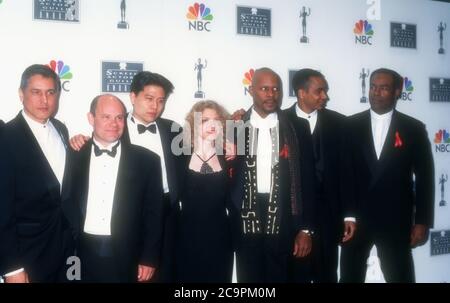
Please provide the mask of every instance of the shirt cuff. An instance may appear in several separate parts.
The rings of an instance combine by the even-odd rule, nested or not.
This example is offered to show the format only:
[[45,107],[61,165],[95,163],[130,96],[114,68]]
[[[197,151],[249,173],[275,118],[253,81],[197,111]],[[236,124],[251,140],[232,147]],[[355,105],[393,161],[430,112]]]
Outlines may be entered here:
[[354,217],[345,217],[344,220],[344,222],[354,222],[355,223],[356,222],[356,218]]
[[4,277],[9,277],[17,274],[24,271],[24,268],[20,268],[20,269],[10,272],[4,275]]

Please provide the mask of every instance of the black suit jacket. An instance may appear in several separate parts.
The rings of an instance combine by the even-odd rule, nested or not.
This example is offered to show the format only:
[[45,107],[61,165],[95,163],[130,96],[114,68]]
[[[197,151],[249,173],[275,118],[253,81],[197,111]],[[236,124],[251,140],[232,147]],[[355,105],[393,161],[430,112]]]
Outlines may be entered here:
[[384,236],[397,235],[404,237],[409,235],[412,224],[424,224],[432,228],[434,215],[434,167],[431,148],[424,124],[413,118],[394,110],[391,122],[379,160],[377,160],[372,135],[370,111],[365,111],[348,118],[348,128],[347,143],[350,149],[350,157],[352,161],[352,169],[347,171],[354,173],[351,179],[355,187],[355,196],[361,223],[374,232],[382,232]]
[[[349,189],[345,172],[348,168],[349,160],[345,150],[344,137],[345,116],[332,110],[323,109],[318,111],[317,124],[320,128],[320,144],[322,152],[323,170],[323,195],[322,200],[318,201],[315,209],[317,221],[321,224],[322,228],[326,229],[326,234],[332,236],[337,242],[342,234],[344,217],[355,217],[355,211],[354,200],[352,196],[348,196]],[[309,123],[305,119],[297,117],[295,105],[284,111],[293,124],[301,123],[298,127],[307,128],[310,134]],[[304,121],[307,123],[306,127]]]
[[[65,175],[63,179],[62,192],[60,192],[60,185],[30,128],[20,112],[16,117],[4,126],[0,136],[0,244],[0,273],[4,274],[23,267],[29,275],[31,282],[52,281],[49,277],[56,274],[66,262],[66,258],[72,246],[72,236],[63,209],[68,201],[70,193],[68,174],[69,159],[66,154],[66,162]],[[59,133],[65,146],[68,146],[68,131],[62,123],[55,119],[50,119]]]
[[[291,211],[290,182],[289,160],[279,157],[280,173],[280,196],[279,201],[281,209],[280,230],[278,241],[278,250],[285,252],[290,252],[293,248],[294,239],[296,234],[301,230],[314,230],[314,206],[315,194],[314,189],[315,185],[314,178],[314,159],[313,155],[311,137],[309,133],[309,127],[301,127],[295,126],[295,130],[300,146],[299,152],[300,156],[299,162],[301,179],[301,191],[302,189],[301,203],[296,208],[300,210],[298,216],[293,216]],[[245,155],[238,155],[231,165],[232,175],[230,186],[230,195],[231,203],[233,207],[231,212],[233,223],[233,230],[235,245],[239,247],[241,243],[242,230],[241,211],[244,194],[245,171]],[[248,121],[251,112],[247,112],[243,120]],[[280,112],[278,118],[281,119],[288,119]],[[245,136],[248,136],[248,128],[245,128]],[[245,140],[237,140],[242,143]],[[280,143],[280,149],[282,148]]]
[[[172,207],[178,207],[178,203],[181,192],[181,188],[183,183],[185,168],[185,157],[182,155],[176,155],[171,151],[172,141],[176,137],[182,133],[182,128],[176,122],[163,118],[159,118],[155,120],[159,131],[164,157],[167,175],[170,199]],[[130,143],[130,138],[128,130],[128,122],[122,140],[123,142]],[[174,131],[171,131],[173,127]]]
[[[158,262],[160,252],[162,228],[162,186],[160,161],[159,156],[141,147],[121,142],[121,154],[114,195],[111,223],[111,236],[115,260],[122,277],[127,281],[131,282],[136,281],[138,264],[142,264],[156,267]],[[70,205],[70,220],[76,235],[80,235],[84,227],[89,189],[89,173],[92,145],[92,139],[78,152],[73,152],[72,181],[73,192]]]

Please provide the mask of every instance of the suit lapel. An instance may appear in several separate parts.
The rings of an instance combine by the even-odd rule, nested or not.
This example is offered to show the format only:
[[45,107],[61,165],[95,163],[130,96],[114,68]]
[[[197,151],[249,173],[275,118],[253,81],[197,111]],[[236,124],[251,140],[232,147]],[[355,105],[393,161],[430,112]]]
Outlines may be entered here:
[[379,178],[389,162],[391,158],[392,153],[394,150],[395,137],[395,133],[398,128],[398,121],[395,109],[391,121],[385,141],[383,145],[377,165],[375,174],[374,174],[372,179],[371,186],[373,186]]
[[80,196],[79,205],[82,216],[82,222],[84,227],[84,221],[86,216],[87,208],[87,204],[89,189],[89,184],[90,180],[89,179],[90,165],[92,146],[92,140],[86,143],[86,147],[81,151],[77,158],[77,167],[76,169],[78,172],[77,180],[79,180],[82,182],[77,190],[80,190]]
[[360,145],[363,150],[363,153],[367,163],[372,175],[374,175],[376,168],[377,162],[377,158],[373,138],[371,122],[370,111],[367,111],[362,119],[360,129],[361,133],[360,135],[361,145]]
[[128,145],[121,143],[121,152],[118,169],[116,181],[115,191],[114,192],[113,201],[111,225],[113,224],[113,219],[115,214],[120,207],[120,203],[124,200],[122,191],[123,191],[122,185],[128,183],[127,181],[130,177],[129,175],[133,173],[136,168],[132,168],[130,163],[131,159],[128,154],[129,152]]
[[38,142],[33,133],[31,129],[23,117],[21,112],[17,117],[19,122],[19,125],[25,135],[24,146],[28,145],[29,159],[34,159],[38,160],[32,162],[35,163],[42,169],[44,175],[42,179],[53,198],[59,199],[60,195],[59,186],[60,186],[59,182],[54,173]]
[[171,148],[172,139],[171,132],[168,125],[161,120],[162,119],[157,119],[156,122],[158,129],[162,147],[167,177],[167,181],[169,186],[169,191],[171,203],[175,203],[178,191],[178,187],[175,168],[175,165]]

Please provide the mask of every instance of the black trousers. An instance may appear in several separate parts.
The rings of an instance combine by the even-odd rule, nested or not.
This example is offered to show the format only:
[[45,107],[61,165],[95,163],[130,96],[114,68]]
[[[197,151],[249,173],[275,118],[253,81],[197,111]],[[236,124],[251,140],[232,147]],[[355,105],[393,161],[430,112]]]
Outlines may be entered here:
[[94,283],[109,283],[132,282],[134,281],[128,281],[127,277],[119,274],[117,263],[114,258],[111,237],[109,236],[105,236],[91,235],[84,232],[80,237],[80,242],[78,254],[79,254],[81,265],[81,282]]
[[164,225],[162,245],[160,261],[158,266],[153,277],[149,282],[156,283],[171,283],[175,282],[175,246],[176,232],[178,220],[179,213],[177,204],[172,207],[169,194],[165,194],[163,199],[164,207]]
[[400,235],[395,231],[381,233],[372,232],[365,227],[360,225],[358,230],[355,234],[354,239],[342,245],[340,268],[340,273],[341,277],[340,282],[345,283],[364,283],[367,269],[367,262],[372,246],[376,244],[381,269],[384,275],[386,282],[393,283],[415,283],[415,275],[412,254],[409,242],[409,234]]
[[[283,283],[292,281],[294,269],[292,265],[293,260],[292,251],[284,251],[277,246],[277,241],[278,235],[266,235],[264,229],[264,224],[262,224],[263,230],[261,234],[252,234],[242,235],[241,242],[236,252],[236,257],[237,279],[239,283]],[[258,194],[256,200],[261,215],[260,222],[266,222],[267,214],[267,209],[269,198],[269,194]]]

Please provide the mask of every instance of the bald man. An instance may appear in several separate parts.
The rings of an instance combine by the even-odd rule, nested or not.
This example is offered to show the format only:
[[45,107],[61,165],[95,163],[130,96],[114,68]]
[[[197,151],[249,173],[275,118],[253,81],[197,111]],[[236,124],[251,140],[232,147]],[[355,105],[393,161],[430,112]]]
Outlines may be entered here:
[[162,198],[161,169],[159,157],[154,153],[144,148],[121,141],[126,119],[125,105],[115,96],[106,94],[98,96],[93,99],[88,117],[89,122],[93,128],[93,136],[79,152],[74,152],[72,187],[74,191],[70,220],[77,236],[77,250],[81,263],[81,281],[86,282],[142,282],[151,280],[159,258],[162,230]]

